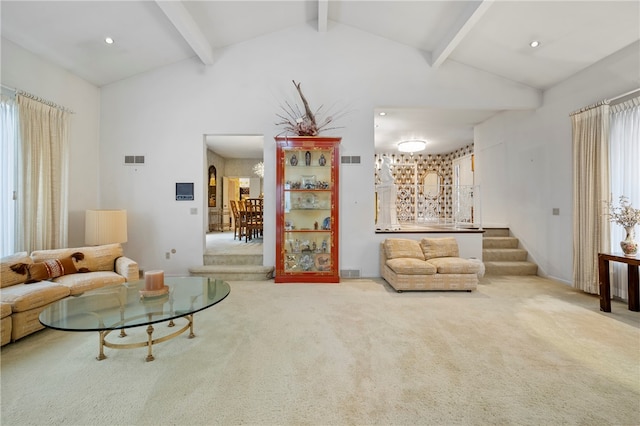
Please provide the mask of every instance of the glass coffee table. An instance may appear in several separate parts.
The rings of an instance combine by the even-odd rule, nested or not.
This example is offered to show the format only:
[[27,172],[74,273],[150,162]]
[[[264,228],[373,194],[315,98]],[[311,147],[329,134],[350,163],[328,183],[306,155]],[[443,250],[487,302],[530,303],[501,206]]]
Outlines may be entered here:
[[[165,277],[164,282],[169,288],[168,293],[160,296],[148,297],[141,297],[140,290],[144,289],[145,281],[141,280],[103,288],[88,292],[78,296],[71,296],[51,304],[40,313],[39,319],[42,324],[49,328],[66,331],[98,331],[100,340],[98,360],[105,360],[104,348],[124,349],[148,347],[147,361],[153,361],[152,345],[174,338],[189,329],[189,338],[195,337],[193,330],[193,315],[197,312],[208,308],[224,300],[230,292],[230,286],[226,281],[203,277]],[[120,330],[119,336],[123,338],[127,336],[125,329],[146,326],[147,340],[129,343],[116,343],[105,340],[113,330]],[[174,320],[186,320],[186,324],[170,333],[157,338],[153,338],[154,324],[168,321],[167,327],[175,327]]]

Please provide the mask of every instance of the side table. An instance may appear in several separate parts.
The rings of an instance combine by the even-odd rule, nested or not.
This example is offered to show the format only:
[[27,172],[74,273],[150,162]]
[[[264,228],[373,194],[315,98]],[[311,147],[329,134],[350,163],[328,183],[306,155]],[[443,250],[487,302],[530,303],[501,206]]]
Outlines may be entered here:
[[600,301],[600,310],[604,312],[611,312],[610,268],[609,262],[618,262],[627,264],[628,272],[628,300],[629,310],[634,311],[640,311],[639,275],[640,255],[633,257],[629,257],[625,256],[621,253],[598,253],[598,260],[599,279]]

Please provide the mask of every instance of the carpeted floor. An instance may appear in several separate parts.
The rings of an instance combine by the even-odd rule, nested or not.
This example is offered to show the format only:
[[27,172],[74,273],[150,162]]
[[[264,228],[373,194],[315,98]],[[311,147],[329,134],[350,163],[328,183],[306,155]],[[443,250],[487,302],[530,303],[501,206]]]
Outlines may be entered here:
[[1,425],[212,425],[453,425],[457,424],[544,425],[640,425],[640,314],[628,311],[624,304],[613,301],[613,313],[600,313],[598,299],[552,281],[536,277],[484,277],[476,292],[394,293],[382,280],[345,280],[339,285],[276,285],[271,282],[231,282],[231,295],[219,305],[195,315],[196,339],[181,336],[153,347],[156,361],[145,363],[146,349],[116,350],[106,348],[107,360],[97,362],[98,333],[69,333],[47,329],[1,349]]

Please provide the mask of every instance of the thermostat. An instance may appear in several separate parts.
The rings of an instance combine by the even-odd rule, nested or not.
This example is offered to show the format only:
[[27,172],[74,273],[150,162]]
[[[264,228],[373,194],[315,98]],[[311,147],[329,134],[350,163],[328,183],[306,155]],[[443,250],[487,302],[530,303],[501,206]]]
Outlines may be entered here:
[[188,183],[176,183],[176,201],[187,201],[194,200],[194,182]]

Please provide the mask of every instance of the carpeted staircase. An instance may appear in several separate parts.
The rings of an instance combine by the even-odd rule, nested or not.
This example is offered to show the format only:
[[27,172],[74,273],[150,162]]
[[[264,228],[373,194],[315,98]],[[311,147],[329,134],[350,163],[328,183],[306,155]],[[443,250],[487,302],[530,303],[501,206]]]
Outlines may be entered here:
[[263,254],[241,253],[231,253],[206,253],[203,257],[203,265],[189,268],[190,275],[195,276],[206,276],[229,281],[255,281],[268,280],[273,277],[274,267],[263,266]]
[[486,228],[483,237],[483,261],[486,271],[486,275],[537,275],[537,265],[527,260],[529,252],[519,247],[519,240],[511,235],[509,228]]

